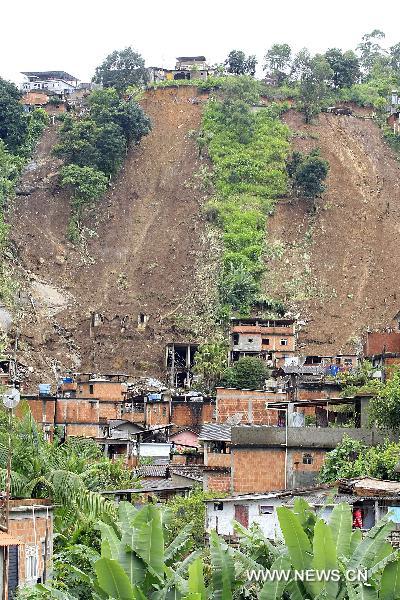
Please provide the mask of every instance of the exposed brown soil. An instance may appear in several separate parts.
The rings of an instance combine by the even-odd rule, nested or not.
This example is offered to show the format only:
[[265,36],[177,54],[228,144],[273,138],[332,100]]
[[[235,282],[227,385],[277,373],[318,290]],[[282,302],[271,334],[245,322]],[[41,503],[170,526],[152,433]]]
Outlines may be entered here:
[[[13,237],[21,272],[30,283],[26,286],[24,317],[20,324],[21,336],[20,360],[36,367],[32,382],[49,375],[56,368],[71,368],[85,370],[162,373],[166,342],[190,339],[175,326],[177,318],[184,315],[188,297],[201,313],[205,293],[197,283],[198,268],[209,250],[200,210],[204,194],[196,183],[195,175],[199,167],[196,145],[189,132],[199,128],[204,98],[192,103],[196,88],[179,88],[147,92],[142,104],[154,123],[152,133],[128,154],[124,168],[108,193],[98,204],[98,222],[91,224],[85,236],[87,242],[83,248],[77,249],[65,239],[69,212],[68,196],[57,188],[57,172],[60,162],[51,157],[51,148],[57,140],[56,126],[47,130],[34,158],[34,169],[25,173],[21,188],[33,187],[29,196],[18,196],[12,217]],[[90,333],[91,312],[100,314],[104,323]],[[140,312],[150,318],[145,329],[137,328]],[[65,298],[66,307],[60,305],[60,296]],[[34,311],[28,294],[33,296]],[[54,308],[55,297],[59,304]]]
[[[40,380],[51,380],[65,369],[162,374],[166,342],[200,340],[215,291],[214,243],[200,214],[205,195],[196,176],[200,163],[191,131],[199,128],[204,98],[195,103],[196,88],[175,88],[147,92],[142,103],[153,122],[153,132],[128,154],[125,166],[106,196],[98,202],[97,221],[89,224],[83,247],[76,248],[65,239],[70,207],[67,194],[56,186],[60,162],[50,154],[57,137],[57,126],[48,128],[21,183],[20,192],[10,217],[16,269],[24,288],[21,297],[22,316],[16,320],[20,331],[19,360],[35,368],[30,377],[30,388]],[[301,116],[290,110],[285,120],[296,133],[294,146],[307,151],[317,146],[330,164],[328,188],[314,216],[305,200],[282,200],[269,223],[269,242],[275,242],[277,258],[269,260],[265,288],[268,295],[283,298],[305,323],[300,334],[300,347],[307,353],[329,354],[357,348],[365,328],[385,327],[400,308],[398,265],[400,261],[400,166],[371,119],[323,114],[314,126],[303,125]],[[144,331],[137,326],[140,313],[150,317]],[[90,329],[92,313],[98,313],[98,327]],[[190,315],[191,324],[185,332],[185,316]]]
[[370,118],[321,114],[317,123],[309,126],[303,124],[301,115],[291,110],[286,116],[286,121],[293,131],[297,132],[294,142],[295,148],[307,151],[319,146],[323,157],[329,161],[330,169],[327,190],[318,206],[316,214],[312,216],[307,201],[296,200],[281,202],[269,223],[269,235],[271,240],[283,242],[285,251],[281,258],[270,261],[266,288],[287,299],[292,298],[292,308],[306,323],[300,334],[300,343],[306,353],[330,354],[334,352],[344,352],[358,347],[363,333],[368,328],[387,327],[400,308],[400,284],[398,275],[400,256],[400,165],[383,139],[380,130]]

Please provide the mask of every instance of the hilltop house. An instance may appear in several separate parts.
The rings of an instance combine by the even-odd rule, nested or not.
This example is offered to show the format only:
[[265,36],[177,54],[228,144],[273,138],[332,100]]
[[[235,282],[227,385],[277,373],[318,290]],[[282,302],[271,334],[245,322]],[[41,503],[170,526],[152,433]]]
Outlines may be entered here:
[[78,83],[78,79],[64,71],[46,71],[42,72],[20,72],[25,77],[20,87],[21,91],[26,92],[44,90],[55,94],[61,97],[64,97],[76,90]]
[[294,356],[296,347],[295,328],[295,323],[294,319],[261,319],[255,318],[239,319],[235,318],[231,320],[231,341],[230,358],[231,362],[236,361],[245,356],[259,357],[267,361],[268,366],[273,367],[279,367],[290,363]]

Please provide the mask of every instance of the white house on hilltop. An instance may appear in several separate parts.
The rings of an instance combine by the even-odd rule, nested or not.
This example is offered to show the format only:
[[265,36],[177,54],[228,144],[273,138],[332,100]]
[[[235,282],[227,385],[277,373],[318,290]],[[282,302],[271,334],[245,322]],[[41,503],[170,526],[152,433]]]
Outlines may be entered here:
[[60,96],[65,96],[75,91],[78,86],[78,79],[64,71],[46,71],[44,72],[20,72],[24,76],[24,80],[20,86],[20,89],[24,92],[43,90],[48,91]]

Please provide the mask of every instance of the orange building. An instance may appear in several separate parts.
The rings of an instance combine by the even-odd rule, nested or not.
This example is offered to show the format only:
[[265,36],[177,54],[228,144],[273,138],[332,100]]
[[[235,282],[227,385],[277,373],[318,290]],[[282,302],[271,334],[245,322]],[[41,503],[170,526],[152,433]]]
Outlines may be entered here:
[[267,361],[268,365],[272,367],[280,367],[287,363],[294,354],[296,348],[295,321],[292,319],[282,319],[266,320],[254,318],[247,319],[231,319],[231,341],[230,360],[233,362],[244,356],[253,356],[262,358]]

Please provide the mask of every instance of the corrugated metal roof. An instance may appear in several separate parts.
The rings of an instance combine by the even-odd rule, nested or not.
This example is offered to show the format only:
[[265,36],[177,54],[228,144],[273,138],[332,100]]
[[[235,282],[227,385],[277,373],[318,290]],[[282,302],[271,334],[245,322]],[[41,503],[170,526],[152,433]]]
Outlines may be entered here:
[[231,441],[231,426],[224,424],[206,424],[202,426],[199,437],[199,440],[208,441]]

